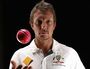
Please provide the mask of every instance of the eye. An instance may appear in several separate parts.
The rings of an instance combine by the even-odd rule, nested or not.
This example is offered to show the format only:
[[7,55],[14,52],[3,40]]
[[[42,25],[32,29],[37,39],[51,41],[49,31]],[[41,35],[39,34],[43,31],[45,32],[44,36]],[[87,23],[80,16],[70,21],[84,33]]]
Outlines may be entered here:
[[46,23],[50,25],[51,24],[53,23],[49,20],[47,20]]
[[43,24],[42,23],[42,20],[37,20],[36,24],[39,25]]

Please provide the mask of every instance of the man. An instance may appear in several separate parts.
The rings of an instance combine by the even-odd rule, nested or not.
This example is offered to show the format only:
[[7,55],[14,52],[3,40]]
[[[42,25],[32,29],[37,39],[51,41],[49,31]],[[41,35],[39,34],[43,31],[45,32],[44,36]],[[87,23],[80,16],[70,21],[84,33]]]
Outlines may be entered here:
[[30,16],[30,20],[29,22],[35,34],[35,39],[33,39],[31,43],[27,46],[23,48],[16,51],[12,57],[11,60],[9,69],[22,69],[20,68],[27,69],[85,69],[77,53],[73,48],[67,47],[67,46],[62,44],[58,42],[54,39],[53,38],[53,31],[55,30],[56,24],[56,18],[54,10],[52,5],[48,3],[42,1],[36,5],[33,9]]

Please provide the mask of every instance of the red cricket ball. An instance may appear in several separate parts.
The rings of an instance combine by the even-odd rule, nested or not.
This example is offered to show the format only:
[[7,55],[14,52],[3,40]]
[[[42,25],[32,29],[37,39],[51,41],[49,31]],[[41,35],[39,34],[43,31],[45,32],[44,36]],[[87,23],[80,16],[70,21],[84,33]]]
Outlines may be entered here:
[[26,29],[21,29],[17,32],[16,37],[16,38],[18,41],[19,42],[22,44],[26,44],[30,42],[31,38],[31,36],[30,32]]

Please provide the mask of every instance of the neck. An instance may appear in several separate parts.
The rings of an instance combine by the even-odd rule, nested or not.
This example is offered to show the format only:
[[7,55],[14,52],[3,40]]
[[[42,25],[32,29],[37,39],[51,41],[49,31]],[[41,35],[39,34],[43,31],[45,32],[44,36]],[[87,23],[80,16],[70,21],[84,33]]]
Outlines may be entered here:
[[40,49],[42,49],[43,53],[46,54],[49,50],[51,47],[53,42],[53,38],[45,40],[43,40],[43,41],[36,38],[35,39],[36,46]]

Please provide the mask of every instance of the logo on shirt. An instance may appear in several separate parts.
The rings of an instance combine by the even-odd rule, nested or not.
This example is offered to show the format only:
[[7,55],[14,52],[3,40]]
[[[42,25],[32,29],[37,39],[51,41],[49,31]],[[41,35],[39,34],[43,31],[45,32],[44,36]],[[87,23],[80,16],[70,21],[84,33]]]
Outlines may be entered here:
[[56,55],[53,59],[53,64],[56,65],[61,65],[66,66],[62,64],[64,64],[64,58],[60,55]]

